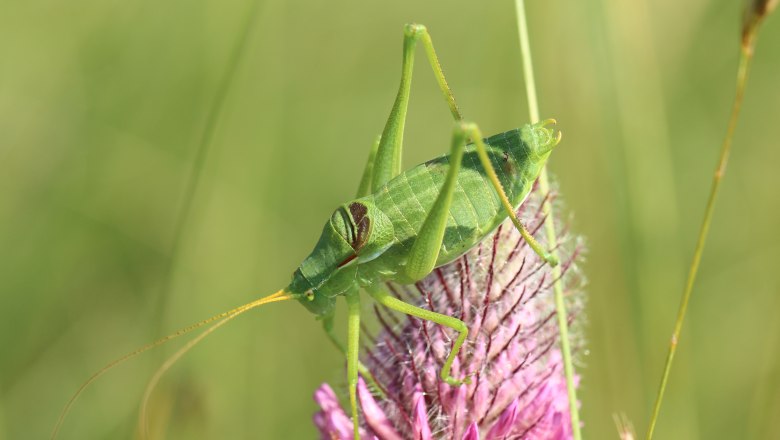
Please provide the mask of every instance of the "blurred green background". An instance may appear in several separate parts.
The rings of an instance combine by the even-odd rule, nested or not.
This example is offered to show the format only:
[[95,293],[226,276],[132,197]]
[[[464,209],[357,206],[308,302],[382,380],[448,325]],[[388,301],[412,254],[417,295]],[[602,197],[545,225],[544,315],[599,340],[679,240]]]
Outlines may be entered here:
[[[462,110],[489,135],[527,122],[513,2],[328,1],[165,1],[4,1],[0,6],[0,390],[0,439],[47,438],[64,402],[88,375],[111,359],[168,331],[279,289],[312,246],[333,208],[353,195],[371,142],[384,126],[399,80],[403,23],[426,23]],[[557,117],[565,139],[551,161],[575,228],[588,239],[588,353],[581,357],[581,401],[587,439],[617,438],[611,414],[622,411],[644,432],[730,106],[737,61],[741,2],[595,0],[586,2],[531,2],[528,13],[543,117]],[[780,87],[780,21],[771,16],[762,32],[732,155],[657,434],[658,439],[780,439],[780,320],[780,198],[778,194]],[[254,311],[216,333],[171,370],[155,396],[153,430],[170,438],[314,438],[312,392],[324,380],[343,390],[343,362],[309,314],[297,304],[283,303]],[[63,428],[61,438],[133,438],[140,395],[150,374],[176,343],[113,370],[83,394]],[[452,123],[429,69],[420,54],[413,85],[404,161],[410,165],[447,151]],[[195,166],[208,118],[248,16],[252,26],[200,167]],[[177,220],[185,205],[188,181],[199,175],[184,222]]]

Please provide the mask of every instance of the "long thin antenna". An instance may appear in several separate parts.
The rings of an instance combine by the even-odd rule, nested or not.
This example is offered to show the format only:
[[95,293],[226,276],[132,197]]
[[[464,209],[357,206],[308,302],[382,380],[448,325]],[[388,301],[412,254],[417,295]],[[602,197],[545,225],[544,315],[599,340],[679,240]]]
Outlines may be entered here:
[[146,345],[124,355],[112,361],[89,377],[79,388],[69,400],[63,409],[53,430],[51,437],[52,440],[56,438],[66,416],[77,399],[88,386],[104,374],[118,365],[162,344],[213,322],[242,312],[266,303],[285,300],[295,297],[289,294],[285,295],[286,290],[281,290],[273,294],[211,317],[178,330],[153,342]]
[[247,311],[265,304],[287,300],[296,297],[296,295],[284,294],[281,291],[271,296],[259,299],[228,312],[228,316],[208,328],[202,333],[188,342],[162,364],[150,379],[145,390],[140,408],[139,421],[139,426],[142,440],[148,438],[147,408],[152,393],[156,387],[164,373],[180,359],[186,353],[210,334],[217,329],[239,315]]

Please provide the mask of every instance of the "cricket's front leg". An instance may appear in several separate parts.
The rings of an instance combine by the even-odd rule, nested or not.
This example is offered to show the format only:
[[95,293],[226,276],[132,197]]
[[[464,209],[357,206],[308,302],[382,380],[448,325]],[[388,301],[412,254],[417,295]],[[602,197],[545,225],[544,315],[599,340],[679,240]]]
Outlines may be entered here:
[[360,299],[358,290],[354,290],[346,294],[346,299],[348,307],[348,330],[347,349],[346,353],[347,357],[347,377],[350,402],[353,422],[354,436],[354,440],[360,440],[359,425],[359,419],[357,405],[357,394],[359,355],[360,313]]
[[[322,319],[323,328],[328,338],[339,351],[341,353],[346,357],[347,355],[347,351],[343,344],[335,334],[334,330],[335,310]],[[384,392],[369,369],[362,362],[358,360],[358,372],[366,380],[367,380],[372,392],[379,395],[384,398],[385,396]]]
[[450,385],[457,386],[470,383],[470,378],[467,376],[461,380],[451,376],[451,367],[468,335],[468,327],[464,322],[456,318],[421,308],[407,303],[389,294],[380,287],[370,286],[365,289],[377,302],[390,309],[444,326],[448,327],[458,332],[458,336],[440,372],[441,379]]

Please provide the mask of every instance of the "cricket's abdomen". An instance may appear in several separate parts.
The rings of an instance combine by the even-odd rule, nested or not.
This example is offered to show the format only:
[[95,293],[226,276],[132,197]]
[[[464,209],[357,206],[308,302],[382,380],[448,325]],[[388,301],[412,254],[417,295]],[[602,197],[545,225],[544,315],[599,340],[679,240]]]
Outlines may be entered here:
[[[420,230],[439,193],[449,169],[449,157],[445,155],[417,166],[395,177],[371,196],[374,203],[392,222],[395,234],[394,244],[375,263],[377,270],[403,283],[403,265]],[[508,217],[498,196],[480,162],[474,147],[469,145],[465,150],[450,209],[444,237],[435,266],[441,266],[454,260],[480,242]],[[529,149],[522,141],[518,130],[513,130],[486,139],[490,159],[508,198],[515,207],[521,203],[530,190],[538,170],[534,161],[528,160]]]

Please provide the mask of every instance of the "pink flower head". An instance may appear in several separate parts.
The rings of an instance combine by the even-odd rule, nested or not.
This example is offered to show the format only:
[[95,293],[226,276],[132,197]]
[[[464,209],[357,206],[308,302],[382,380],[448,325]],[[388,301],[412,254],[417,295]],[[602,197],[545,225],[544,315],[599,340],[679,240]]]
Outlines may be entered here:
[[[381,392],[372,392],[361,377],[358,392],[361,414],[361,439],[396,440],[452,439],[457,440],[563,440],[572,438],[568,403],[553,296],[554,272],[529,247],[510,223],[505,223],[491,236],[453,263],[437,269],[425,279],[413,286],[388,285],[388,289],[400,299],[461,319],[469,326],[469,336],[453,366],[452,376],[472,378],[470,384],[451,386],[440,380],[439,373],[457,334],[449,329],[411,317],[398,315],[377,307],[376,313],[382,329],[375,338],[363,337],[371,343],[362,360],[372,373]],[[577,239],[559,231],[558,242],[563,285],[568,307],[570,325],[574,324],[572,345],[577,351],[582,345],[575,319],[583,308],[581,288],[584,283],[574,265],[582,247]],[[325,440],[352,440],[352,423],[329,386],[324,383],[314,395],[321,409],[313,418]],[[545,219],[540,208],[544,197],[535,189],[518,211],[518,216],[541,243],[545,243],[542,232]]]

